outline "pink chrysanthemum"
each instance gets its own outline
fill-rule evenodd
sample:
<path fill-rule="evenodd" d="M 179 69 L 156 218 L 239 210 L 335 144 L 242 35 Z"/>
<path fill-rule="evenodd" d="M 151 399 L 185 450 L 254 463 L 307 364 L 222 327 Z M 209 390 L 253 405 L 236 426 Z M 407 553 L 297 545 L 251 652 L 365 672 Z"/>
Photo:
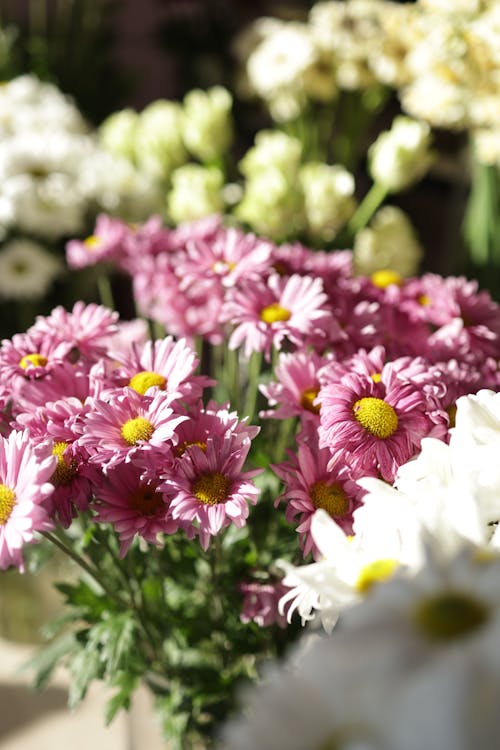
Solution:
<path fill-rule="evenodd" d="M 173 519 L 169 511 L 169 503 L 164 494 L 158 490 L 158 481 L 143 478 L 144 467 L 133 461 L 112 468 L 99 482 L 95 492 L 96 500 L 93 506 L 96 521 L 113 524 L 118 534 L 120 542 L 120 557 L 124 557 L 135 537 L 139 536 L 151 544 L 158 544 L 158 535 L 174 533 L 179 527 L 179 522 Z"/>
<path fill-rule="evenodd" d="M 124 252 L 125 243 L 131 229 L 122 221 L 101 213 L 97 218 L 93 234 L 83 240 L 70 240 L 66 245 L 66 258 L 68 265 L 71 269 L 79 269 L 105 262 L 117 262 Z"/>
<path fill-rule="evenodd" d="M 236 289 L 231 292 L 223 311 L 223 318 L 236 327 L 229 340 L 229 348 L 236 349 L 245 341 L 245 353 L 247 357 L 253 352 L 264 352 L 268 360 L 272 346 L 280 350 L 285 339 L 297 346 L 303 346 L 312 335 L 326 337 L 326 330 L 331 324 L 332 316 L 323 306 L 327 298 L 320 279 L 296 275 L 284 280 L 274 273 L 266 282 L 251 282 L 243 283 Z"/>
<path fill-rule="evenodd" d="M 78 300 L 70 313 L 61 306 L 54 308 L 49 316 L 37 316 L 35 324 L 29 329 L 28 333 L 35 335 L 45 334 L 58 338 L 59 342 L 66 347 L 66 351 L 74 363 L 81 356 L 91 362 L 95 362 L 101 356 L 106 354 L 106 339 L 117 331 L 116 323 L 118 319 L 118 313 L 114 312 L 103 306 L 94 304 L 87 304 Z"/>
<path fill-rule="evenodd" d="M 422 438 L 430 434 L 437 427 L 429 412 L 437 410 L 435 402 L 428 403 L 429 397 L 422 388 L 410 382 L 403 382 L 394 374 L 390 365 L 385 365 L 377 382 L 353 372 L 344 376 L 340 382 L 330 383 L 320 390 L 319 397 L 321 404 L 319 434 L 320 446 L 328 449 L 332 457 L 329 466 L 334 467 L 339 460 L 349 463 L 353 478 L 357 479 L 365 473 L 379 472 L 382 478 L 392 482 L 399 466 L 418 452 Z M 446 427 L 447 419 L 443 414 L 443 423 Z"/>
<path fill-rule="evenodd" d="M 123 365 L 118 371 L 125 384 L 141 395 L 154 393 L 151 389 L 161 390 L 166 394 L 174 395 L 187 403 L 192 402 L 201 396 L 204 388 L 215 383 L 205 376 L 197 376 L 193 374 L 197 367 L 199 362 L 197 355 L 187 344 L 185 340 L 174 341 L 173 336 L 164 339 L 153 341 L 147 341 L 143 347 L 132 345 L 126 354 L 117 352 L 114 358 Z"/>
<path fill-rule="evenodd" d="M 171 397 L 160 392 L 151 398 L 145 398 L 130 388 L 126 388 L 124 393 L 110 396 L 108 400 L 92 399 L 91 410 L 86 414 L 78 443 L 88 449 L 90 462 L 110 468 L 124 461 L 129 461 L 139 453 L 147 451 L 161 454 L 165 457 L 169 456 L 177 439 L 175 429 L 180 422 L 184 421 L 187 417 L 173 412 Z"/>
<path fill-rule="evenodd" d="M 13 431 L 7 438 L 0 437 L 0 570 L 14 565 L 23 571 L 23 559 L 22 552 L 23 546 L 35 542 L 35 532 L 47 531 L 53 528 L 45 504 L 54 487 L 48 481 L 54 470 L 57 459 L 41 446 L 36 450 L 30 442 L 28 432 Z"/>
<path fill-rule="evenodd" d="M 61 338 L 53 333 L 44 333 L 30 331 L 26 333 L 15 334 L 11 339 L 4 339 L 1 344 L 0 351 L 0 376 L 4 382 L 9 382 L 14 393 L 21 386 L 23 381 L 34 378 L 42 378 L 56 365 L 64 360 L 67 354 L 67 346 Z"/>
<path fill-rule="evenodd" d="M 291 455 L 291 461 L 271 466 L 285 484 L 285 491 L 277 500 L 276 505 L 283 499 L 286 503 L 286 519 L 293 524 L 298 523 L 296 530 L 300 537 L 300 544 L 305 558 L 312 550 L 314 557 L 319 553 L 310 532 L 312 518 L 316 510 L 320 508 L 326 510 L 346 534 L 352 534 L 353 512 L 361 503 L 361 498 L 365 493 L 352 479 L 346 465 L 329 468 L 331 454 L 327 448 L 319 449 L 316 436 L 310 431 L 309 442 L 299 441 L 297 455 Z"/>
<path fill-rule="evenodd" d="M 244 527 L 249 512 L 248 503 L 256 504 L 259 492 L 251 480 L 260 470 L 242 472 L 242 468 L 248 452 L 248 446 L 242 445 L 239 439 L 235 442 L 229 434 L 222 439 L 215 437 L 209 440 L 204 449 L 198 446 L 191 446 L 188 459 L 177 463 L 173 471 L 162 476 L 163 481 L 160 486 L 171 498 L 172 517 L 184 523 L 191 523 L 199 537 L 202 548 L 207 550 L 211 536 L 216 535 L 232 522 L 238 527 Z"/>
<path fill-rule="evenodd" d="M 245 582 L 240 584 L 239 589 L 244 598 L 241 611 L 240 618 L 243 623 L 254 622 L 260 627 L 268 627 L 274 625 L 278 625 L 282 629 L 287 627 L 287 606 L 282 614 L 279 611 L 278 606 L 280 599 L 290 590 L 280 582 L 263 584 L 258 582 Z"/>
<path fill-rule="evenodd" d="M 87 509 L 92 492 L 91 481 L 87 467 L 88 456 L 86 450 L 76 442 L 80 432 L 78 425 L 83 421 L 83 416 L 89 407 L 76 398 L 67 398 L 39 407 L 33 412 L 22 413 L 17 418 L 16 427 L 27 429 L 33 444 L 37 445 L 48 442 L 51 452 L 58 460 L 50 481 L 54 486 L 54 491 L 47 502 L 47 508 L 51 518 L 60 522 L 67 529 L 78 510 L 82 511 Z"/>
<path fill-rule="evenodd" d="M 319 415 L 320 407 L 316 400 L 320 387 L 320 382 L 318 376 L 319 371 L 326 365 L 330 358 L 320 356 L 314 352 L 301 351 L 293 353 L 281 353 L 275 371 L 277 381 L 258 386 L 260 390 L 268 400 L 270 406 L 278 406 L 277 410 L 269 410 L 261 413 L 261 417 L 270 417 L 278 419 L 285 419 L 295 416 L 299 416 L 303 419 L 311 419 L 319 424 Z"/>

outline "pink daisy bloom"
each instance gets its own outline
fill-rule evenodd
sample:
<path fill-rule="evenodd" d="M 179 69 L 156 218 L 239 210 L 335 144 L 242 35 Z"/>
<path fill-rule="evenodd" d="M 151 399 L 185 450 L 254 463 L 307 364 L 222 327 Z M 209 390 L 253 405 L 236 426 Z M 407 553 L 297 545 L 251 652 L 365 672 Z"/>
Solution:
<path fill-rule="evenodd" d="M 252 276 L 261 276 L 270 269 L 269 259 L 274 246 L 270 241 L 259 238 L 252 234 L 246 234 L 235 228 L 220 230 L 216 237 L 208 240 L 191 240 L 186 243 L 186 252 L 180 258 L 176 266 L 176 272 L 181 280 L 181 288 L 185 289 L 194 285 L 205 284 L 211 279 L 215 280 L 224 287 L 234 286 L 239 280 Z"/>
<path fill-rule="evenodd" d="M 326 510 L 346 534 L 352 534 L 353 512 L 361 503 L 361 499 L 365 492 L 352 480 L 347 465 L 329 468 L 331 456 L 329 449 L 319 448 L 316 434 L 311 431 L 308 442 L 299 441 L 297 455 L 291 454 L 291 460 L 271 467 L 285 484 L 285 491 L 276 502 L 276 506 L 282 499 L 287 503 L 285 514 L 289 523 L 298 524 L 296 530 L 300 537 L 300 544 L 305 558 L 312 551 L 314 558 L 319 554 L 311 534 L 311 520 L 316 510 L 320 508 Z"/>
<path fill-rule="evenodd" d="M 203 549 L 207 550 L 211 536 L 216 535 L 224 528 L 233 522 L 239 528 L 244 526 L 249 513 L 248 502 L 255 504 L 260 492 L 250 480 L 262 470 L 242 471 L 249 447 L 242 444 L 239 439 L 234 440 L 230 434 L 222 438 L 214 437 L 208 441 L 204 450 L 197 446 L 192 446 L 189 451 L 189 460 L 180 461 L 170 473 L 161 475 L 163 480 L 159 487 L 171 497 L 171 509 L 173 518 L 185 524 L 190 523 L 195 529 Z"/>
<path fill-rule="evenodd" d="M 31 443 L 27 431 L 14 431 L 6 438 L 0 436 L 0 570 L 14 566 L 24 570 L 22 553 L 23 545 L 36 542 L 35 533 L 50 530 L 53 526 L 48 514 L 46 506 L 47 499 L 54 489 L 49 479 L 53 473 L 57 459 L 41 446 L 37 450 Z"/>
<path fill-rule="evenodd" d="M 131 460 L 134 456 L 145 451 L 163 455 L 168 458 L 177 439 L 175 430 L 178 424 L 188 418 L 174 412 L 171 406 L 173 398 L 160 392 L 149 398 L 145 398 L 132 389 L 127 387 L 124 393 L 109 396 L 109 400 L 92 399 L 90 403 L 91 409 L 85 416 L 78 444 L 88 449 L 90 462 L 110 468 L 122 462 Z"/>
<path fill-rule="evenodd" d="M 329 357 L 322 357 L 316 353 L 301 350 L 290 354 L 280 353 L 278 363 L 275 369 L 275 376 L 278 381 L 258 386 L 260 390 L 268 400 L 270 406 L 279 406 L 274 410 L 268 410 L 261 413 L 261 417 L 271 417 L 277 419 L 287 419 L 296 415 L 304 419 L 312 419 L 315 423 L 319 423 L 320 404 L 316 401 L 320 387 L 320 382 L 318 374 L 331 358 Z"/>
<path fill-rule="evenodd" d="M 54 402 L 66 398 L 76 398 L 82 403 L 90 396 L 96 397 L 101 389 L 104 378 L 104 374 L 95 366 L 89 369 L 88 364 L 80 361 L 73 365 L 65 361 L 55 363 L 43 378 L 33 378 L 25 381 L 20 391 L 17 411 L 31 411 L 50 402 Z"/>
<path fill-rule="evenodd" d="M 26 379 L 42 378 L 49 372 L 54 365 L 64 361 L 67 354 L 67 347 L 64 341 L 53 333 L 44 334 L 30 330 L 29 332 L 16 334 L 10 339 L 3 339 L 0 348 L 0 377 L 6 382 L 10 383 L 13 393 Z"/>
<path fill-rule="evenodd" d="M 320 279 L 296 275 L 284 280 L 274 273 L 265 284 L 261 282 L 250 282 L 242 283 L 239 288 L 232 290 L 223 311 L 223 319 L 236 326 L 229 340 L 229 349 L 236 349 L 245 341 L 245 353 L 247 357 L 253 352 L 264 352 L 269 361 L 272 346 L 279 350 L 286 340 L 299 347 L 305 344 L 311 335 L 326 336 L 325 329 L 331 322 L 331 314 L 322 307 L 327 298 Z"/>
<path fill-rule="evenodd" d="M 55 489 L 47 502 L 47 508 L 52 519 L 59 521 L 64 528 L 68 527 L 78 510 L 83 511 L 87 509 L 92 492 L 91 481 L 87 467 L 88 457 L 86 450 L 76 442 L 80 432 L 78 425 L 82 423 L 83 416 L 89 407 L 76 398 L 68 398 L 37 408 L 34 412 L 22 413 L 17 418 L 16 428 L 27 429 L 34 445 L 48 443 L 51 452 L 58 460 L 50 480 Z"/>
<path fill-rule="evenodd" d="M 32 335 L 44 335 L 58 338 L 59 342 L 66 347 L 66 352 L 74 363 L 81 356 L 91 362 L 95 362 L 99 357 L 106 354 L 106 342 L 109 336 L 117 332 L 116 322 L 119 314 L 103 306 L 92 303 L 88 304 L 78 300 L 70 313 L 61 306 L 54 308 L 49 316 L 37 316 L 35 323 L 27 332 Z"/>
<path fill-rule="evenodd" d="M 93 505 L 96 521 L 112 524 L 118 533 L 120 544 L 120 557 L 125 557 L 135 537 L 140 536 L 150 544 L 158 544 L 158 535 L 163 534 L 173 534 L 179 527 L 179 522 L 173 519 L 169 511 L 169 504 L 164 494 L 159 490 L 157 481 L 143 478 L 144 467 L 133 461 L 117 466 L 109 471 L 99 482 L 95 491 L 96 501 Z"/>
<path fill-rule="evenodd" d="M 66 258 L 68 265 L 72 269 L 79 269 L 105 262 L 116 262 L 124 252 L 124 247 L 130 231 L 129 227 L 122 221 L 101 213 L 97 218 L 93 234 L 83 240 L 72 239 L 66 245 Z"/>
<path fill-rule="evenodd" d="M 118 352 L 112 356 L 123 366 L 119 370 L 119 377 L 123 379 L 125 384 L 140 394 L 151 394 L 153 389 L 162 391 L 166 394 L 174 395 L 187 403 L 192 402 L 201 396 L 204 388 L 213 385 L 215 381 L 205 376 L 198 376 L 193 374 L 199 364 L 199 360 L 195 352 L 189 347 L 184 339 L 175 342 L 172 336 L 154 341 L 149 340 L 142 346 L 137 346 L 133 344 L 125 354 Z"/>
<path fill-rule="evenodd" d="M 255 622 L 259 627 L 268 627 L 274 625 L 278 625 L 282 629 L 287 627 L 287 606 L 282 614 L 279 612 L 278 605 L 281 597 L 290 590 L 280 582 L 266 584 L 257 582 L 245 582 L 240 584 L 239 589 L 244 598 L 240 615 L 240 620 L 245 624 L 251 621 Z"/>
<path fill-rule="evenodd" d="M 138 263 L 145 257 L 171 252 L 174 247 L 171 239 L 172 235 L 172 231 L 166 228 L 161 217 L 156 215 L 149 218 L 144 224 L 136 226 L 136 225 L 129 226 L 129 230 L 124 247 L 125 253 L 119 258 L 119 266 L 130 274 L 134 273 Z"/>
<path fill-rule="evenodd" d="M 319 444 L 331 452 L 330 467 L 336 466 L 339 461 L 348 462 L 354 479 L 360 478 L 365 471 L 369 473 L 378 472 L 384 480 L 392 482 L 399 466 L 407 461 L 419 451 L 422 438 L 430 434 L 435 427 L 435 422 L 428 413 L 436 409 L 435 401 L 428 403 L 429 396 L 414 383 L 401 381 L 393 372 L 389 364 L 382 369 L 380 380 L 375 381 L 353 372 L 343 377 L 340 382 L 330 383 L 321 389 L 318 397 L 321 403 L 319 435 Z M 443 424 L 446 425 L 446 418 L 443 414 Z"/>
<path fill-rule="evenodd" d="M 208 242 L 214 241 L 218 236 L 220 232 L 224 232 L 225 230 L 222 224 L 222 217 L 218 214 L 205 217 L 200 219 L 179 224 L 175 229 L 171 230 L 170 237 L 171 246 L 175 248 L 183 248 L 191 241 L 196 240 L 200 240 Z"/>

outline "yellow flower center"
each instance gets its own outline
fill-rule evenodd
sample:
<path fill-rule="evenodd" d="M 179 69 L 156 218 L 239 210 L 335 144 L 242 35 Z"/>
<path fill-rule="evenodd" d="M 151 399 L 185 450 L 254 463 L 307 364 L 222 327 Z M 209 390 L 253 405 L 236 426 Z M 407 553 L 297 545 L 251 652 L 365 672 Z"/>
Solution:
<path fill-rule="evenodd" d="M 137 417 L 127 421 L 127 422 L 122 425 L 121 434 L 124 440 L 130 445 L 134 445 L 140 441 L 148 441 L 154 433 L 154 426 L 148 420 L 143 417 Z"/>
<path fill-rule="evenodd" d="M 449 640 L 465 636 L 484 625 L 488 621 L 490 613 L 484 602 L 474 598 L 469 594 L 458 591 L 446 591 L 430 597 L 419 604 L 414 613 L 416 623 L 420 629 L 430 640 L 440 641 Z"/>
<path fill-rule="evenodd" d="M 271 324 L 277 322 L 285 322 L 289 320 L 291 316 L 291 312 L 277 303 L 272 303 L 261 310 L 260 316 L 261 320 L 267 324 Z"/>
<path fill-rule="evenodd" d="M 316 510 L 320 508 L 325 510 L 333 517 L 340 517 L 345 515 L 349 508 L 349 500 L 341 487 L 337 482 L 329 485 L 322 481 L 318 481 L 311 486 L 310 491 L 310 498 Z"/>
<path fill-rule="evenodd" d="M 390 438 L 398 428 L 398 417 L 393 407 L 382 399 L 371 397 L 366 397 L 356 401 L 353 407 L 353 412 L 356 419 L 367 432 L 376 437 L 382 439 Z"/>
<path fill-rule="evenodd" d="M 194 445 L 198 446 L 205 453 L 207 446 L 206 442 L 202 441 L 185 441 L 177 446 L 175 452 L 178 457 L 182 456 L 187 448 Z"/>
<path fill-rule="evenodd" d="M 129 507 L 140 515 L 143 516 L 152 516 L 159 510 L 165 507 L 165 503 L 161 494 L 152 487 L 147 485 L 138 488 L 129 498 Z"/>
<path fill-rule="evenodd" d="M 4 484 L 0 484 L 0 526 L 5 525 L 9 519 L 15 505 L 16 499 L 15 492 Z"/>
<path fill-rule="evenodd" d="M 56 442 L 51 453 L 57 457 L 57 464 L 50 480 L 53 485 L 60 486 L 69 484 L 76 472 L 77 468 L 77 464 L 75 460 L 71 460 L 67 462 L 63 454 L 69 444 L 65 442 Z"/>
<path fill-rule="evenodd" d="M 381 373 L 377 372 L 371 375 L 371 380 L 372 378 L 373 382 L 377 383 L 381 382 Z"/>
<path fill-rule="evenodd" d="M 217 472 L 203 474 L 197 479 L 193 485 L 192 489 L 193 493 L 197 500 L 205 504 L 213 505 L 225 502 L 229 491 L 230 483 L 227 477 Z"/>
<path fill-rule="evenodd" d="M 91 251 L 99 247 L 102 243 L 102 238 L 97 235 L 89 235 L 82 243 Z"/>
<path fill-rule="evenodd" d="M 399 565 L 398 561 L 393 559 L 379 559 L 363 567 L 360 572 L 356 582 L 355 587 L 360 593 L 365 594 L 370 591 L 375 584 L 385 581 L 390 579 Z"/>
<path fill-rule="evenodd" d="M 47 358 L 40 354 L 36 353 L 31 353 L 22 357 L 19 363 L 19 366 L 26 370 L 29 365 L 33 365 L 39 367 L 45 366 L 48 362 Z"/>
<path fill-rule="evenodd" d="M 300 403 L 301 407 L 315 414 L 319 414 L 320 410 L 320 404 L 313 404 L 318 395 L 319 389 L 312 387 L 304 390 L 301 395 Z"/>
<path fill-rule="evenodd" d="M 400 274 L 390 269 L 383 269 L 377 271 L 372 274 L 371 279 L 372 284 L 380 289 L 384 289 L 391 285 L 403 286 L 403 279 Z"/>
<path fill-rule="evenodd" d="M 417 300 L 420 305 L 422 306 L 426 306 L 430 305 L 431 301 L 430 297 L 428 295 L 424 294 L 419 296 Z"/>
<path fill-rule="evenodd" d="M 156 386 L 165 391 L 167 380 L 165 377 L 158 373 L 150 371 L 141 371 L 133 376 L 130 380 L 128 385 L 138 393 L 144 395 L 149 388 Z"/>

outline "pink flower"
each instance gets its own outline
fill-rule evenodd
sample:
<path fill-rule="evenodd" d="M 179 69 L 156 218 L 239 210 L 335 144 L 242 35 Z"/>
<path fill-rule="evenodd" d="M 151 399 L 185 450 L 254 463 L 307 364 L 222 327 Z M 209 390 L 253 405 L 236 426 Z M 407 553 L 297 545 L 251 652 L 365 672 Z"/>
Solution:
<path fill-rule="evenodd" d="M 196 353 L 189 347 L 184 339 L 174 341 L 173 336 L 167 338 L 154 341 L 149 340 L 142 346 L 132 345 L 128 352 L 124 353 L 116 352 L 115 359 L 124 366 L 119 369 L 119 374 L 124 380 L 126 385 L 142 395 L 154 393 L 151 389 L 159 390 L 177 397 L 188 403 L 193 401 L 200 397 L 204 388 L 215 383 L 205 376 L 193 375 L 199 363 Z"/>
<path fill-rule="evenodd" d="M 326 510 L 346 534 L 352 534 L 353 512 L 361 503 L 361 498 L 365 493 L 352 479 L 346 465 L 329 468 L 331 456 L 329 449 L 318 447 L 317 436 L 311 429 L 308 442 L 299 441 L 297 455 L 291 455 L 291 461 L 272 466 L 273 470 L 285 482 L 285 491 L 276 502 L 283 500 L 287 502 L 285 516 L 290 523 L 299 523 L 296 530 L 300 537 L 300 544 L 305 558 L 311 551 L 316 558 L 318 552 L 310 531 L 312 518 L 318 507 Z"/>
<path fill-rule="evenodd" d="M 96 521 L 113 524 L 118 534 L 120 542 L 120 557 L 124 557 L 136 536 L 140 536 L 149 543 L 158 544 L 158 535 L 163 534 L 173 534 L 179 527 L 179 523 L 173 519 L 170 513 L 168 500 L 159 490 L 157 481 L 143 478 L 144 467 L 132 460 L 128 463 L 119 465 L 109 471 L 99 482 L 95 492 L 97 500 L 93 506 Z"/>
<path fill-rule="evenodd" d="M 312 335 L 327 337 L 325 329 L 331 322 L 331 315 L 322 307 L 327 298 L 320 279 L 295 275 L 285 280 L 275 274 L 268 278 L 267 284 L 260 282 L 245 282 L 231 292 L 223 311 L 223 318 L 236 327 L 229 340 L 229 349 L 236 349 L 245 341 L 245 353 L 247 357 L 253 352 L 265 352 L 266 358 L 270 358 L 271 346 L 280 349 L 285 340 L 297 346 L 303 346 Z"/>
<path fill-rule="evenodd" d="M 287 627 L 287 612 L 288 608 L 286 606 L 284 613 L 279 613 L 278 606 L 281 597 L 290 590 L 280 582 L 266 584 L 255 582 L 245 582 L 240 584 L 239 589 L 244 597 L 240 616 L 240 620 L 245 624 L 251 621 L 255 622 L 259 627 L 266 627 L 274 625 L 278 625 L 282 629 Z"/>
<path fill-rule="evenodd" d="M 36 541 L 35 532 L 47 531 L 52 528 L 45 503 L 54 488 L 48 481 L 54 470 L 57 460 L 48 450 L 34 448 L 29 439 L 28 431 L 14 431 L 6 438 L 0 436 L 0 569 L 16 566 L 22 571 L 23 567 L 22 546 Z"/>
<path fill-rule="evenodd" d="M 240 528 L 245 525 L 249 510 L 248 503 L 256 504 L 259 491 L 250 480 L 261 470 L 242 472 L 242 467 L 247 455 L 249 446 L 242 445 L 239 439 L 234 440 L 230 434 L 223 438 L 215 437 L 208 440 L 205 449 L 193 445 L 189 451 L 189 459 L 177 463 L 171 472 L 163 474 L 160 488 L 171 497 L 171 509 L 173 518 L 192 525 L 196 529 L 202 548 L 207 550 L 211 536 L 216 535 L 225 527 L 232 523 Z"/>
<path fill-rule="evenodd" d="M 91 400 L 91 410 L 86 414 L 81 430 L 80 444 L 88 450 L 90 462 L 110 468 L 124 461 L 128 461 L 145 451 L 163 455 L 165 460 L 169 460 L 173 446 L 178 439 L 174 428 L 188 417 L 176 414 L 171 406 L 173 398 L 160 392 L 151 398 L 145 398 L 130 388 L 126 388 L 124 393 L 110 396 L 108 401 L 97 399 Z"/>
<path fill-rule="evenodd" d="M 318 372 L 329 362 L 329 357 L 322 357 L 315 353 L 301 350 L 290 354 L 280 353 L 278 363 L 275 369 L 276 382 L 260 385 L 259 388 L 268 400 L 270 406 L 278 406 L 277 410 L 269 410 L 261 413 L 260 417 L 271 417 L 277 419 L 287 419 L 293 416 L 299 416 L 303 419 L 311 419 L 318 423 L 320 407 L 316 401 L 320 387 Z"/>
<path fill-rule="evenodd" d="M 76 362 L 80 356 L 91 362 L 95 362 L 101 356 L 106 355 L 106 342 L 109 336 L 117 332 L 116 323 L 118 319 L 118 313 L 114 312 L 103 306 L 77 301 L 70 313 L 61 306 L 54 308 L 49 316 L 37 316 L 35 324 L 29 329 L 28 334 L 35 335 L 53 337 L 66 349 L 66 355 L 70 357 L 72 362 Z"/>
<path fill-rule="evenodd" d="M 83 240 L 70 240 L 66 245 L 66 258 L 68 265 L 71 269 L 79 269 L 107 261 L 117 262 L 124 253 L 124 247 L 130 231 L 129 227 L 121 220 L 100 214 L 97 218 L 93 234 Z"/>
<path fill-rule="evenodd" d="M 332 457 L 329 465 L 333 467 L 340 460 L 349 463 L 353 478 L 357 479 L 365 473 L 379 472 L 382 478 L 392 482 L 398 467 L 418 452 L 422 438 L 430 434 L 435 427 L 435 422 L 428 413 L 436 409 L 435 401 L 428 402 L 429 396 L 422 388 L 408 381 L 402 381 L 395 375 L 390 364 L 385 366 L 376 381 L 353 372 L 343 377 L 340 382 L 330 383 L 321 389 L 318 397 L 321 403 L 319 437 L 319 446 L 328 448 Z M 447 418 L 443 413 L 443 424 L 445 433 Z"/>
<path fill-rule="evenodd" d="M 234 451 L 240 445 L 248 451 L 251 441 L 259 433 L 259 427 L 246 424 L 246 418 L 239 420 L 237 412 L 229 410 L 229 404 L 217 404 L 211 400 L 205 408 L 201 401 L 191 407 L 188 413 L 188 418 L 176 427 L 177 441 L 175 451 L 176 461 L 185 460 L 189 457 L 192 446 L 206 450 L 207 443 L 215 437 L 222 440 L 226 437 L 231 438 Z"/>

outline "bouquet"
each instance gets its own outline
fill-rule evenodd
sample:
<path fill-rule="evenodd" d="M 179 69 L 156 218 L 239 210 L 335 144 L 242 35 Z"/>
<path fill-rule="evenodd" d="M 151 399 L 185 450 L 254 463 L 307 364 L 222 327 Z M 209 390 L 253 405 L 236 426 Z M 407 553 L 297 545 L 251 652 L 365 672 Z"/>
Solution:
<path fill-rule="evenodd" d="M 174 747 L 210 746 L 235 704 L 238 685 L 256 678 L 262 661 L 285 651 L 304 623 L 318 615 L 330 631 L 341 611 L 402 567 L 415 572 L 423 566 L 422 548 L 409 559 L 398 528 L 382 523 L 393 543 L 390 549 L 370 497 L 387 497 L 386 519 L 392 515 L 391 488 L 405 464 L 424 475 L 428 455 L 448 450 L 459 399 L 498 386 L 500 307 L 471 280 L 427 274 L 406 280 L 389 269 L 365 276 L 355 274 L 350 250 L 327 254 L 296 243 L 279 245 L 226 224 L 217 216 L 167 229 L 157 216 L 135 227 L 101 214 L 91 237 L 67 243 L 69 266 L 95 265 L 102 278 L 113 268 L 129 275 L 138 316 L 124 321 L 111 307 L 78 301 L 69 312 L 60 306 L 0 345 L 2 398 L 0 567 L 35 565 L 45 557 L 34 551 L 57 549 L 75 563 L 58 587 L 66 600 L 62 616 L 46 630 L 52 641 L 37 661 L 37 684 L 44 684 L 56 664 L 66 664 L 71 676 L 70 705 L 79 703 L 92 679 L 103 679 L 115 690 L 105 709 L 106 721 L 128 706 L 134 689 L 142 681 L 154 691 L 166 735 Z M 498 513 L 493 502 L 481 511 L 482 541 Z M 371 533 L 358 533 L 360 516 Z M 363 547 L 363 538 L 381 542 Z"/>

